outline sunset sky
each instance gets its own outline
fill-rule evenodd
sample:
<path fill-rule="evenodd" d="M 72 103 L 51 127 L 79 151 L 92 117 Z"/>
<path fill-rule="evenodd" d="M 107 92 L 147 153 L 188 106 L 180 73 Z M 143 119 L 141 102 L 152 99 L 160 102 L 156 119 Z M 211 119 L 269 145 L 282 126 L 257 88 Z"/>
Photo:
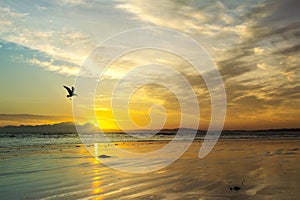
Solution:
<path fill-rule="evenodd" d="M 300 21 L 300 4 L 298 0 L 250 0 L 246 1 L 234 0 L 163 0 L 159 1 L 147 0 L 113 0 L 109 1 L 75 0 L 58 0 L 54 1 L 36 0 L 29 1 L 1 0 L 0 6 L 0 125 L 43 124 L 73 121 L 72 100 L 67 99 L 63 85 L 73 86 L 80 67 L 94 48 L 101 42 L 118 33 L 135 28 L 160 27 L 172 29 L 186 34 L 205 48 L 222 75 L 227 97 L 227 113 L 224 129 L 300 128 Z M 200 74 L 188 63 L 177 56 L 163 51 L 141 50 L 124 56 L 115 61 L 107 73 L 106 82 L 97 89 L 95 110 L 98 120 L 90 123 L 99 124 L 105 129 L 117 129 L 110 105 L 112 85 L 120 79 L 125 72 L 133 67 L 153 63 L 168 65 L 184 75 L 194 90 L 200 104 L 200 128 L 206 128 L 210 119 L 210 96 Z M 168 113 L 164 128 L 178 128 L 180 117 L 180 110 L 178 102 L 172 92 L 157 84 L 148 84 L 134 92 L 130 101 L 130 115 L 137 125 L 144 126 L 149 123 L 148 109 L 154 104 L 162 106 Z M 163 77 L 157 76 L 158 80 L 168 79 L 183 94 L 186 89 L 181 84 L 170 76 Z M 89 122 L 89 112 L 82 115 L 82 121 Z M 160 119 L 161 106 L 152 112 Z M 148 75 L 146 71 L 139 76 Z M 155 124 L 150 128 L 157 128 Z M 131 128 L 129 123 L 126 128 Z"/>

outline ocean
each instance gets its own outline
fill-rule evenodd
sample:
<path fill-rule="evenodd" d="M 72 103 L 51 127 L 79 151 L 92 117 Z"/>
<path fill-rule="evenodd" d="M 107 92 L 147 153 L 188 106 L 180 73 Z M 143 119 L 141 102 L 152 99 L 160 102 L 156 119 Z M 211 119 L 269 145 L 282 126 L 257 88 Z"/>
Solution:
<path fill-rule="evenodd" d="M 50 145 L 73 144 L 78 144 L 82 143 L 81 139 L 77 133 L 0 133 L 0 148 L 15 147 L 29 146 L 40 145 Z M 220 136 L 219 140 L 235 140 L 268 139 L 300 139 L 300 130 L 269 130 L 267 131 L 224 131 Z M 142 137 L 150 132 L 143 132 L 135 132 L 136 137 L 120 132 L 113 132 L 105 133 L 105 136 L 112 142 L 119 142 L 142 141 L 170 141 L 175 137 L 176 132 L 161 132 L 153 136 L 149 137 Z M 206 132 L 204 131 L 199 131 L 194 139 L 197 141 L 201 141 L 204 139 Z M 86 135 L 92 135 L 91 133 Z M 101 143 L 101 140 L 98 142 Z"/>

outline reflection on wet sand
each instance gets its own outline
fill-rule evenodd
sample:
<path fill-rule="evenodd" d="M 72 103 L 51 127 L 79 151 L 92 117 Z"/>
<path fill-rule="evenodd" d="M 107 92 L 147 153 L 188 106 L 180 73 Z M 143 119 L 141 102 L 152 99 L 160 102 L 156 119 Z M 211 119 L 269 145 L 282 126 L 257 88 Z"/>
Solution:
<path fill-rule="evenodd" d="M 299 140 L 244 140 L 220 141 L 211 153 L 203 159 L 198 159 L 198 153 L 201 142 L 195 142 L 181 158 L 172 164 L 160 170 L 145 174 L 136 174 L 123 172 L 111 169 L 89 154 L 83 145 L 46 146 L 42 148 L 38 146 L 6 149 L 1 149 L 0 181 L 1 185 L 0 194 L 5 199 L 121 199 L 250 199 L 297 199 L 300 195 L 298 190 L 299 186 L 300 172 Z M 117 145 L 123 148 L 146 151 L 165 145 L 165 142 L 142 142 L 128 143 L 124 142 Z M 98 149 L 93 144 L 89 147 L 98 155 L 114 156 L 106 159 L 118 161 L 118 155 L 113 154 L 108 145 L 104 146 L 98 145 Z M 230 188 L 239 186 L 240 190 L 230 190 Z"/>

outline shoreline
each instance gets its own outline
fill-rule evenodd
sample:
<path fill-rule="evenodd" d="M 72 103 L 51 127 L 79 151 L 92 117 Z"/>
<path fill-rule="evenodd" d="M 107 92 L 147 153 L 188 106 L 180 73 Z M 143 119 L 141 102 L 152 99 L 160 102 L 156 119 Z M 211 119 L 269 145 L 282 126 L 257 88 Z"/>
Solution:
<path fill-rule="evenodd" d="M 300 142 L 300 137 L 279 137 L 275 138 L 273 137 L 253 138 L 254 137 L 248 138 L 224 138 L 220 137 L 217 142 L 216 144 L 222 142 L 226 142 L 226 141 L 230 142 L 255 141 L 296 141 Z M 38 147 L 42 148 L 54 146 L 73 146 L 75 147 L 84 146 L 86 145 L 84 144 L 79 142 L 77 143 L 66 143 L 52 144 L 48 143 L 42 144 L 22 145 L 10 146 L 0 146 L 0 150 L 5 149 L 16 149 L 23 148 Z M 170 139 L 165 139 L 161 140 L 155 139 L 152 140 L 150 139 L 146 140 L 140 140 L 122 141 L 102 142 L 98 144 L 109 144 L 113 143 L 119 145 L 117 144 L 126 143 L 168 143 L 173 140 Z M 204 139 L 195 139 L 191 142 L 194 143 L 199 143 L 204 142 Z M 174 140 L 174 141 L 179 143 L 181 142 L 185 142 L 188 140 Z M 85 144 L 88 146 L 92 145 L 95 143 L 91 143 L 89 144 Z"/>

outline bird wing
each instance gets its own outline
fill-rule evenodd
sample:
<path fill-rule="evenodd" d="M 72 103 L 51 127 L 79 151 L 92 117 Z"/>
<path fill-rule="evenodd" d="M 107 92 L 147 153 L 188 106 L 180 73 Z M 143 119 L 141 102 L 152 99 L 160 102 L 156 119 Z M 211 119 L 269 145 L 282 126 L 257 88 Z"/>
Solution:
<path fill-rule="evenodd" d="M 66 86 L 63 86 L 68 92 L 71 96 L 72 92 L 70 88 Z"/>
<path fill-rule="evenodd" d="M 75 89 L 76 88 L 72 87 L 72 93 L 74 93 Z"/>

